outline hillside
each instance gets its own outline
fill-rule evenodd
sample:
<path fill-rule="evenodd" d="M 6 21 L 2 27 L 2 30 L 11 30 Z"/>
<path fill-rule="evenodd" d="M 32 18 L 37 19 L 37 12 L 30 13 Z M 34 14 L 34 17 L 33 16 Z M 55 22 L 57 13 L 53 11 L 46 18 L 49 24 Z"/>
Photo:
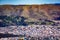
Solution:
<path fill-rule="evenodd" d="M 52 20 L 53 18 L 53 20 L 59 18 L 60 18 L 60 5 L 47 4 L 45 5 L 0 5 L 0 15 L 4 15 L 13 16 L 23 16 L 27 18 L 29 19 L 27 20 L 32 20 L 30 19 L 34 20 L 43 19 L 48 19 Z"/>

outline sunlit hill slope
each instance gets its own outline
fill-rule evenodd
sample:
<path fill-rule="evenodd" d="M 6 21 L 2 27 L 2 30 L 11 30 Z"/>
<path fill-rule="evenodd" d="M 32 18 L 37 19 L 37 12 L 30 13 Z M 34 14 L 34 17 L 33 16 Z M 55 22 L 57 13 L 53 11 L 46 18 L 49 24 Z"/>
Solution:
<path fill-rule="evenodd" d="M 29 19 L 30 21 L 30 19 L 34 20 L 43 19 L 52 19 L 50 20 L 54 19 L 52 20 L 59 18 L 60 16 L 60 5 L 47 4 L 45 5 L 0 5 L 0 15 L 4 15 L 13 16 L 23 16 Z"/>

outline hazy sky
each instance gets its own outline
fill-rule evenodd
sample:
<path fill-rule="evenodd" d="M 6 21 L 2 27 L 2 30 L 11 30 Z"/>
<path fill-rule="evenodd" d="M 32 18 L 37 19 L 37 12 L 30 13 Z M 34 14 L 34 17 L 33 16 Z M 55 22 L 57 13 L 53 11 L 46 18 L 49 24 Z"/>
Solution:
<path fill-rule="evenodd" d="M 29 4 L 27 5 L 31 4 L 29 5 L 34 4 L 49 4 L 60 3 L 60 0 L 0 0 L 0 5 L 5 4 L 12 4 L 17 5 L 22 4 L 20 5 L 25 4 Z"/>

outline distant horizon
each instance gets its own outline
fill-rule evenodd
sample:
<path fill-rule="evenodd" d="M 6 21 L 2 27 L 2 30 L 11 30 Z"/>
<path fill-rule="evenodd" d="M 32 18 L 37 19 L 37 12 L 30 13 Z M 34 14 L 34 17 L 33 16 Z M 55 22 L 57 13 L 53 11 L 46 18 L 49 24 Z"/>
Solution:
<path fill-rule="evenodd" d="M 0 5 L 36 5 L 49 4 L 57 4 L 55 3 L 60 4 L 60 0 L 0 0 Z"/>
<path fill-rule="evenodd" d="M 31 5 L 60 5 L 60 3 L 56 3 L 52 4 L 53 3 L 49 4 L 28 4 Z M 0 4 L 1 5 L 15 5 L 13 4 Z M 27 4 L 16 4 L 19 5 L 29 5 Z"/>

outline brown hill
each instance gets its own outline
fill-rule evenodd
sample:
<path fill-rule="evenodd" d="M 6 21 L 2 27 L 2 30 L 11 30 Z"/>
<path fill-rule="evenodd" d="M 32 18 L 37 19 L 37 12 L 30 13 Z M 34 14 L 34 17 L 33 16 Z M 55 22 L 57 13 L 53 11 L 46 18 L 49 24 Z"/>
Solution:
<path fill-rule="evenodd" d="M 60 17 L 60 6 L 55 5 L 51 5 L 47 4 L 49 5 L 0 5 L 0 15 L 6 15 L 11 16 L 9 15 L 14 16 L 18 16 L 16 15 L 23 16 L 29 18 L 29 21 L 31 19 L 35 20 L 40 19 L 52 19 L 50 20 L 55 19 Z"/>

